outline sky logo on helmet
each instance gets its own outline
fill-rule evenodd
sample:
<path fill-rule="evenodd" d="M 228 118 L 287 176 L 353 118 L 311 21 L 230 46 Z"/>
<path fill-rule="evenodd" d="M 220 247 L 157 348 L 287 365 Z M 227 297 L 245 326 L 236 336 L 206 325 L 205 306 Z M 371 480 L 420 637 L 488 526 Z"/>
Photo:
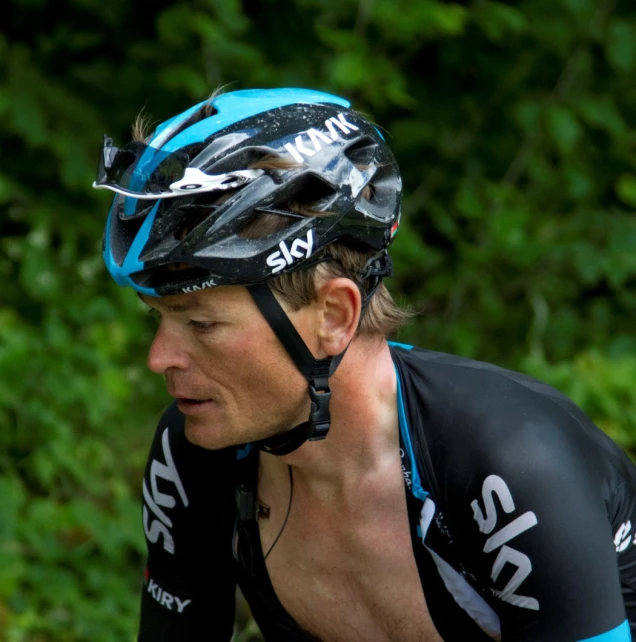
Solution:
<path fill-rule="evenodd" d="M 325 121 L 324 125 L 329 135 L 329 136 L 313 127 L 297 136 L 294 141 L 294 144 L 287 143 L 283 146 L 295 160 L 300 163 L 306 162 L 304 156 L 310 157 L 323 148 L 323 146 L 330 145 L 337 140 L 341 139 L 341 134 L 347 135 L 354 131 L 358 131 L 359 127 L 346 120 L 344 113 L 340 113 L 337 117 L 331 117 Z"/>
<path fill-rule="evenodd" d="M 269 255 L 266 259 L 266 264 L 273 268 L 271 273 L 275 274 L 292 264 L 298 259 L 308 258 L 312 253 L 314 242 L 314 233 L 312 229 L 309 229 L 306 240 L 300 239 L 295 239 L 289 248 L 283 240 L 279 244 L 280 250 Z"/>

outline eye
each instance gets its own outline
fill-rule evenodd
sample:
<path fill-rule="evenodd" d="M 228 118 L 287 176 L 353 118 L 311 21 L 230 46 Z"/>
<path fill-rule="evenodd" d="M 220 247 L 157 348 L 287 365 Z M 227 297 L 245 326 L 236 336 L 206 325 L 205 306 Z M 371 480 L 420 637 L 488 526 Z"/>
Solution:
<path fill-rule="evenodd" d="M 190 320 L 188 324 L 192 326 L 196 332 L 203 333 L 209 333 L 215 328 L 217 324 L 212 322 L 203 322 L 194 320 Z"/>

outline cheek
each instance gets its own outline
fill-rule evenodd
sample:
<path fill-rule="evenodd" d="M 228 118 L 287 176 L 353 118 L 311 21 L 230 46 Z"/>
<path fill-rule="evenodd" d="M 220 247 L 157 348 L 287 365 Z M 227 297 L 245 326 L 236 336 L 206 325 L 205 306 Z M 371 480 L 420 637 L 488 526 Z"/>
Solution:
<path fill-rule="evenodd" d="M 245 410 L 247 406 L 259 405 L 268 407 L 304 403 L 308 384 L 303 375 L 299 372 L 282 345 L 269 328 L 256 323 L 239 330 L 235 327 L 229 326 L 219 330 L 219 332 L 200 339 L 200 345 L 196 359 L 203 373 L 215 381 L 218 386 L 226 391 L 235 402 Z"/>
<path fill-rule="evenodd" d="M 203 371 L 220 378 L 219 383 L 244 382 L 246 386 L 253 384 L 255 380 L 269 378 L 277 371 L 279 362 L 288 358 L 275 337 L 263 336 L 263 332 L 258 328 L 253 328 L 237 331 L 233 327 L 228 327 L 208 337 L 203 337 L 200 342 L 197 359 Z"/>
<path fill-rule="evenodd" d="M 233 371 L 242 375 L 248 386 L 253 389 L 269 390 L 283 402 L 307 389 L 307 383 L 304 377 L 298 370 L 283 347 L 275 336 L 250 333 L 237 340 L 232 342 L 231 352 L 236 355 L 236 362 L 229 364 Z M 249 389 L 244 392 L 249 393 Z"/>
<path fill-rule="evenodd" d="M 239 333 L 228 333 L 223 342 L 222 350 L 230 362 L 234 361 L 237 367 L 248 367 L 252 364 L 260 363 L 263 359 L 264 355 L 272 352 L 272 346 L 268 338 L 263 339 L 262 333 L 255 331 L 243 331 Z"/>

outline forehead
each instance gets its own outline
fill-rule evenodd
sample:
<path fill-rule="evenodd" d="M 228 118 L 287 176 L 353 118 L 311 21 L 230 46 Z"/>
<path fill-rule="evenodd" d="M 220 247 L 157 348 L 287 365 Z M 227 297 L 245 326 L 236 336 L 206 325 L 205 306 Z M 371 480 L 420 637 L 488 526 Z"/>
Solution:
<path fill-rule="evenodd" d="M 138 296 L 141 301 L 150 307 L 156 308 L 162 311 L 176 313 L 189 311 L 223 309 L 244 305 L 251 300 L 246 288 L 239 286 L 219 286 L 191 293 L 182 293 L 160 297 L 151 297 L 138 292 Z"/>

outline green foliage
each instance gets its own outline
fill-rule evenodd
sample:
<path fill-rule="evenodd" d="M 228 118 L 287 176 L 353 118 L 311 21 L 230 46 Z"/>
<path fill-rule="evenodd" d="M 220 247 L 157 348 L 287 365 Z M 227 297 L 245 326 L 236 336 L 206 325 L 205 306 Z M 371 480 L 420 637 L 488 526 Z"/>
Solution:
<path fill-rule="evenodd" d="M 138 504 L 141 471 L 156 417 L 165 400 L 160 383 L 143 371 L 143 359 L 152 331 L 134 295 L 111 284 L 102 266 L 99 245 L 109 199 L 90 190 L 100 137 L 105 131 L 122 143 L 136 114 L 145 107 L 156 121 L 172 115 L 226 82 L 233 88 L 260 86 L 307 86 L 343 94 L 385 128 L 405 175 L 405 217 L 392 252 L 398 269 L 392 290 L 423 313 L 400 339 L 525 370 L 565 390 L 621 445 L 636 450 L 636 340 L 633 329 L 636 306 L 636 194 L 635 129 L 636 9 L 626 0 L 523 0 L 519 2 L 418 0 L 253 0 L 164 0 L 151 4 L 89 0 L 8 0 L 3 7 L 3 32 L 0 36 L 0 145 L 0 559 L 0 638 L 11 642 L 74 641 L 110 642 L 134 639 L 143 550 Z"/>
<path fill-rule="evenodd" d="M 617 443 L 627 449 L 634 447 L 634 428 L 636 424 L 636 399 L 633 388 L 636 377 L 636 358 L 632 356 L 619 356 L 612 358 L 595 350 L 578 353 L 572 360 L 549 364 L 542 356 L 535 354 L 524 359 L 521 364 L 526 372 L 558 388 L 586 410 L 590 417 Z"/>

